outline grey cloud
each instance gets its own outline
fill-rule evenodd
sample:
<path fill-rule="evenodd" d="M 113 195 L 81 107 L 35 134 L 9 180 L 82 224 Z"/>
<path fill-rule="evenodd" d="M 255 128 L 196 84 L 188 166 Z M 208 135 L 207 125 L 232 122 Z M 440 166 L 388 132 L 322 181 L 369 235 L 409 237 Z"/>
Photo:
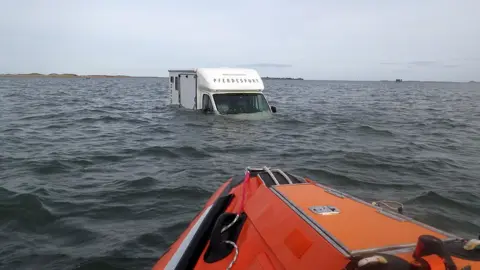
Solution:
<path fill-rule="evenodd" d="M 473 58 L 466 58 L 463 60 L 468 61 L 479 62 L 480 60 L 480 58 L 476 57 L 471 57 Z"/>
<path fill-rule="evenodd" d="M 428 61 L 421 60 L 417 61 L 412 61 L 403 63 L 399 62 L 383 62 L 379 64 L 384 65 L 401 66 L 405 66 L 409 68 L 420 67 L 438 67 L 453 68 L 460 67 L 460 65 L 459 64 L 455 64 L 449 63 L 450 64 L 445 64 L 439 61 Z"/>
<path fill-rule="evenodd" d="M 437 61 L 413 61 L 408 63 L 409 65 L 420 66 L 431 66 L 439 64 Z"/>
<path fill-rule="evenodd" d="M 395 62 L 383 62 L 379 64 L 383 65 L 400 65 L 403 63 Z"/>
<path fill-rule="evenodd" d="M 288 68 L 293 67 L 293 66 L 289 64 L 285 64 L 267 63 L 258 63 L 254 64 L 245 64 L 237 65 L 237 67 L 266 67 L 283 68 Z"/>
<path fill-rule="evenodd" d="M 384 65 L 400 65 L 417 66 L 432 66 L 440 64 L 440 62 L 436 61 L 431 61 L 419 60 L 415 60 L 417 61 L 403 62 L 382 62 L 379 64 Z"/>
<path fill-rule="evenodd" d="M 274 77 L 298 77 L 317 79 L 350 79 L 373 80 L 396 77 L 398 69 L 405 70 L 400 77 L 410 80 L 434 79 L 439 80 L 480 80 L 479 36 L 471 33 L 480 33 L 480 0 L 465 0 L 460 6 L 454 1 L 416 0 L 392 1 L 302 1 L 246 0 L 233 8 L 219 0 L 212 0 L 207 3 L 191 0 L 184 0 L 181 5 L 173 1 L 144 0 L 141 4 L 130 1 L 105 0 L 101 1 L 86 0 L 82 1 L 25 0 L 21 1 L 2 1 L 0 12 L 0 31 L 2 38 L 0 45 L 0 73 L 38 73 L 121 74 L 144 76 L 166 75 L 168 69 L 226 65 L 259 68 L 263 75 Z"/>

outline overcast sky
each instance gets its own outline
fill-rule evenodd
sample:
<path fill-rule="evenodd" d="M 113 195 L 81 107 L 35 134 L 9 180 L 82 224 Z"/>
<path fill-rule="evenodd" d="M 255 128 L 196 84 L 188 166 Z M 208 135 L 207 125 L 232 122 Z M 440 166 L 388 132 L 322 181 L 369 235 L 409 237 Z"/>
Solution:
<path fill-rule="evenodd" d="M 480 80 L 480 0 L 345 0 L 341 1 L 305 0 L 245 0 L 241 1 L 197 0 L 168 1 L 156 0 L 88 0 L 68 1 L 0 0 L 0 73 L 24 73 L 28 72 L 94 74 L 114 74 L 166 76 L 169 68 L 215 67 L 220 66 L 254 66 L 263 76 L 299 76 L 310 79 L 376 80 L 402 78 L 406 80 L 448 80 L 459 81 Z"/>

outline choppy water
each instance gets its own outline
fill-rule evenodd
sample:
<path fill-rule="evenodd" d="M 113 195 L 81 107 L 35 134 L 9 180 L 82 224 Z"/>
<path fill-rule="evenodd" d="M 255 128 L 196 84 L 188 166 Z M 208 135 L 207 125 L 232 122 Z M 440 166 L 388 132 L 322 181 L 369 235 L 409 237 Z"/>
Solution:
<path fill-rule="evenodd" d="M 289 81 L 266 81 L 266 95 L 279 110 L 273 119 L 261 121 L 244 121 L 208 116 L 167 106 L 169 99 L 166 79 L 0 79 L 0 268 L 8 269 L 148 269 L 185 228 L 216 187 L 231 175 L 241 173 L 245 167 L 266 165 L 283 168 L 338 188 L 367 200 L 392 199 L 404 202 L 407 214 L 427 223 L 466 237 L 475 237 L 480 231 L 480 84 Z"/>

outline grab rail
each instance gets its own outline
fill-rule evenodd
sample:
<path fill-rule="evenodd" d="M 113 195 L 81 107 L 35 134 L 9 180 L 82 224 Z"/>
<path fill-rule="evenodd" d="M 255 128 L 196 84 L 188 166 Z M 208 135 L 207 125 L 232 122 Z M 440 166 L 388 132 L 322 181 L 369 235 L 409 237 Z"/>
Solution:
<path fill-rule="evenodd" d="M 288 184 L 293 184 L 293 182 L 291 178 L 283 171 L 280 169 L 270 169 L 269 167 L 265 166 L 264 166 L 260 168 L 254 168 L 249 166 L 245 169 L 251 172 L 266 172 L 271 178 L 275 185 L 280 185 L 280 181 L 275 177 L 274 172 L 277 173 L 278 173 L 286 180 Z"/>
<path fill-rule="evenodd" d="M 278 180 L 273 174 L 271 170 L 266 166 L 263 167 L 263 168 L 269 175 L 275 183 L 276 185 L 280 185 L 279 181 Z"/>
<path fill-rule="evenodd" d="M 293 183 L 289 176 L 281 170 L 279 169 L 275 169 L 271 170 L 273 172 L 277 172 L 281 174 L 287 181 L 289 184 L 293 184 Z"/>

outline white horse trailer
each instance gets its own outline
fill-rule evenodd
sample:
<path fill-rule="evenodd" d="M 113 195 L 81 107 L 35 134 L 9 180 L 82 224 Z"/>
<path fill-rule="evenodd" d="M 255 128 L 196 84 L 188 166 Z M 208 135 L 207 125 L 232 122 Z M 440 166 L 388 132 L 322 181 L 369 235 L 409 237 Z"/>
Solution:
<path fill-rule="evenodd" d="M 276 108 L 269 105 L 263 94 L 264 86 L 262 79 L 256 70 L 252 69 L 228 68 L 200 68 L 188 70 L 169 70 L 169 81 L 171 97 L 171 104 L 180 106 L 188 109 L 201 110 L 206 113 L 213 113 L 222 115 L 243 114 L 270 114 L 276 112 Z"/>

